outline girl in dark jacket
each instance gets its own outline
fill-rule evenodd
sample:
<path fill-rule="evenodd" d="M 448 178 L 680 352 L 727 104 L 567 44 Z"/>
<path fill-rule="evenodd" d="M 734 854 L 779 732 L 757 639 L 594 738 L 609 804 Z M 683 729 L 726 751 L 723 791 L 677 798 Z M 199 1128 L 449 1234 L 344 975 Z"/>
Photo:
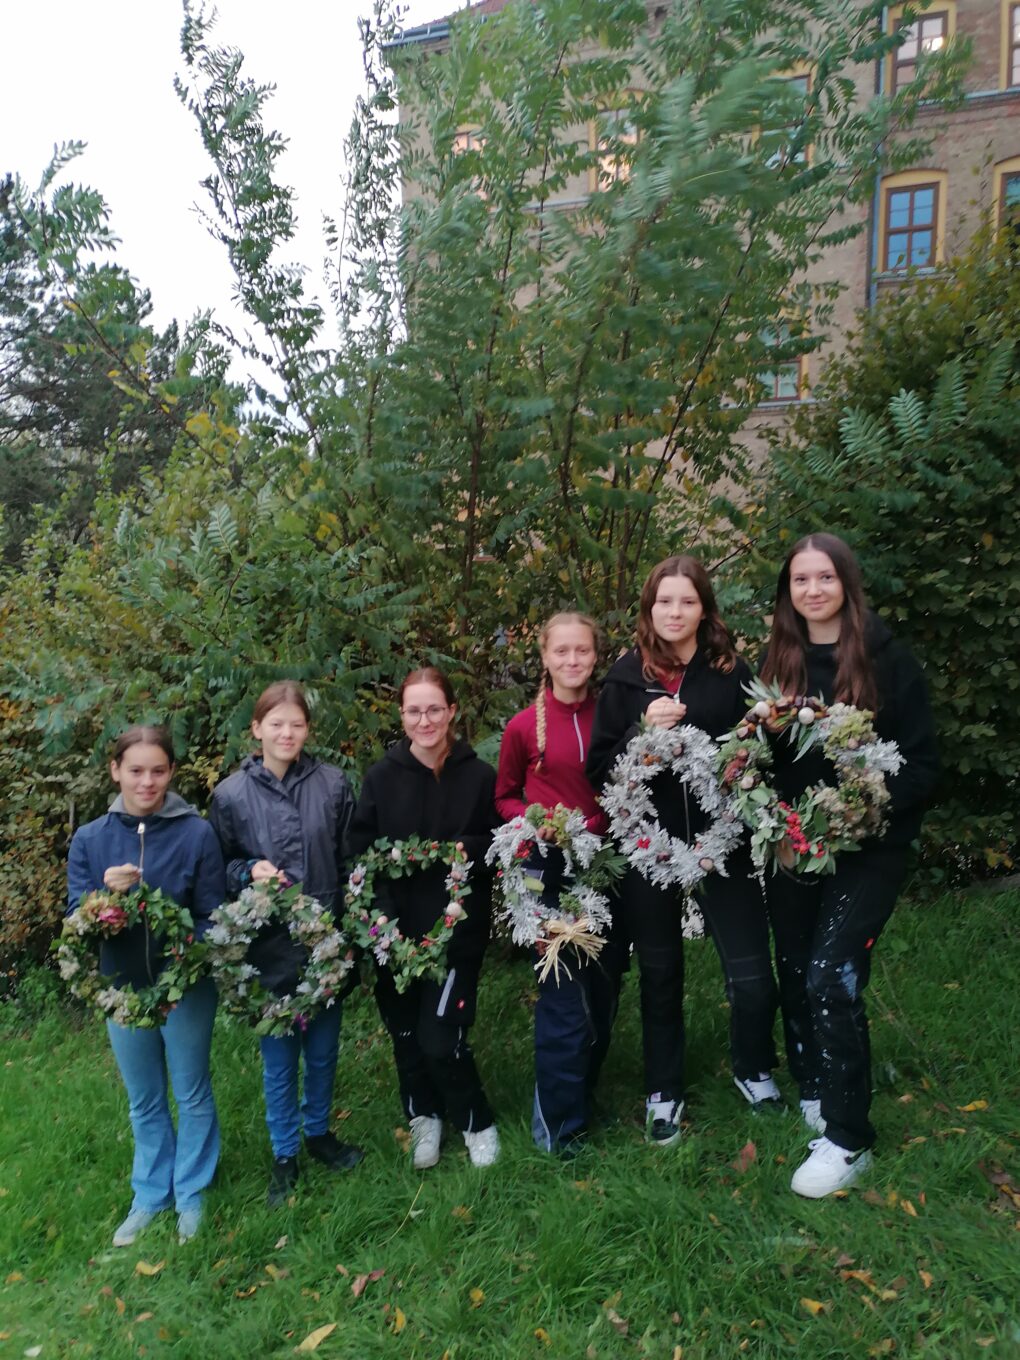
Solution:
<path fill-rule="evenodd" d="M 419 979 L 399 994 L 388 969 L 377 969 L 376 1000 L 392 1040 L 402 1101 L 410 1124 L 414 1167 L 424 1169 L 438 1162 L 444 1115 L 462 1133 L 473 1165 L 490 1166 L 499 1155 L 498 1134 L 466 1036 L 475 1015 L 478 978 L 489 935 L 491 911 L 491 876 L 483 861 L 496 821 L 493 799 L 495 772 L 451 731 L 457 708 L 450 683 L 442 672 L 432 667 L 412 672 L 401 685 L 399 699 L 405 736 L 367 771 L 351 825 L 349 843 L 352 858 L 380 839 L 404 840 L 413 835 L 462 845 L 472 865 L 465 918 L 456 925 L 448 947 L 448 973 L 442 982 Z M 403 936 L 421 941 L 447 907 L 446 869 L 439 864 L 379 886 L 375 906 L 384 894 L 389 917 L 398 919 Z"/>
<path fill-rule="evenodd" d="M 690 723 L 716 738 L 731 729 L 747 709 L 744 687 L 751 677 L 748 666 L 736 654 L 705 569 L 691 556 L 673 556 L 655 566 L 641 592 L 636 646 L 613 664 L 599 695 L 587 771 L 597 790 L 603 788 L 614 762 L 639 731 L 642 720 L 661 728 Z M 639 959 L 646 1102 L 650 1141 L 662 1147 L 678 1139 L 684 1104 L 684 953 L 681 904 L 677 892 L 653 886 L 639 871 L 629 868 L 619 891 L 621 920 Z M 726 877 L 711 873 L 701 883 L 700 905 L 720 955 L 731 1007 L 731 1049 L 736 1085 L 755 1106 L 778 1101 L 779 1093 L 770 1074 L 776 1058 L 771 1036 L 776 1004 L 764 904 L 746 852 L 729 856 Z M 652 796 L 659 821 L 668 832 L 691 843 L 706 821 L 682 782 L 666 771 L 652 782 Z"/>
<path fill-rule="evenodd" d="M 353 797 L 343 772 L 304 754 L 311 715 L 301 686 L 289 680 L 270 685 L 256 701 L 251 732 L 261 746 L 261 755 L 250 756 L 214 792 L 209 816 L 226 858 L 228 891 L 235 897 L 248 884 L 273 881 L 296 884 L 332 911 L 340 907 L 343 877 L 342 843 L 353 809 Z M 274 1157 L 268 1196 L 270 1205 L 282 1204 L 298 1181 L 302 1124 L 307 1154 L 333 1171 L 352 1169 L 364 1156 L 360 1148 L 339 1141 L 328 1131 L 341 1028 L 341 1006 L 339 1001 L 313 1018 L 306 1027 L 285 1037 L 261 1037 L 266 1118 Z M 258 964 L 264 983 L 281 993 L 294 990 L 304 958 L 283 929 L 259 943 Z M 302 1053 L 305 1066 L 302 1103 L 298 1106 L 298 1077 Z"/>
<path fill-rule="evenodd" d="M 134 1144 L 132 1209 L 113 1237 L 114 1246 L 129 1246 L 157 1213 L 176 1205 L 180 1241 L 191 1239 L 200 1225 L 203 1192 L 213 1178 L 219 1155 L 219 1131 L 210 1078 L 209 1057 L 217 993 L 208 977 L 189 988 L 160 1028 L 124 1027 L 107 1020 L 109 1038 L 127 1091 Z M 169 788 L 175 767 L 170 735 L 161 727 L 137 726 L 124 733 L 116 742 L 109 772 L 121 791 L 107 814 L 79 828 L 71 841 L 68 866 L 68 910 L 77 908 L 85 894 L 103 889 L 123 893 L 143 882 L 163 892 L 191 913 L 199 939 L 209 929 L 211 912 L 223 902 L 225 894 L 223 863 L 216 837 L 206 821 Z M 103 943 L 99 967 L 115 986 L 141 987 L 158 975 L 163 963 L 158 943 L 143 926 L 136 926 Z M 168 1071 L 179 1114 L 175 1133 L 167 1096 Z"/>
<path fill-rule="evenodd" d="M 906 871 L 908 847 L 919 831 L 923 807 L 939 766 L 925 677 L 911 654 L 866 607 L 859 568 L 847 544 L 831 534 L 814 534 L 794 545 L 779 574 L 772 632 L 762 675 L 792 695 L 808 695 L 872 710 L 879 737 L 897 742 L 905 762 L 897 776 L 887 778 L 892 810 L 885 834 L 838 858 L 834 875 L 812 881 L 779 872 L 768 885 L 789 1065 L 799 1083 L 804 1120 L 822 1136 L 812 1142 L 810 1155 L 794 1174 L 792 1189 L 815 1199 L 852 1184 L 870 1164 L 875 1132 L 869 1120 L 871 1081 L 868 1025 L 863 999 L 870 972 L 871 951 L 893 908 Z M 792 802 L 814 783 L 834 783 L 834 772 L 817 749 L 795 762 L 793 749 L 784 741 L 777 743 L 775 783 L 785 800 Z"/>
<path fill-rule="evenodd" d="M 496 789 L 496 809 L 505 821 L 522 814 L 535 802 L 551 810 L 558 804 L 581 811 L 590 830 L 602 835 L 608 826 L 584 772 L 595 713 L 595 699 L 588 687 L 597 658 L 598 635 L 595 623 L 583 614 L 563 613 L 552 617 L 539 634 L 543 673 L 536 702 L 510 719 L 501 742 Z M 588 1130 L 590 1098 L 608 1048 L 626 953 L 612 934 L 594 962 L 570 961 L 570 976 L 548 976 L 540 983 L 535 1013 L 535 1084 L 532 1131 L 537 1146 L 569 1157 L 577 1149 Z M 528 865 L 557 897 L 551 854 Z"/>

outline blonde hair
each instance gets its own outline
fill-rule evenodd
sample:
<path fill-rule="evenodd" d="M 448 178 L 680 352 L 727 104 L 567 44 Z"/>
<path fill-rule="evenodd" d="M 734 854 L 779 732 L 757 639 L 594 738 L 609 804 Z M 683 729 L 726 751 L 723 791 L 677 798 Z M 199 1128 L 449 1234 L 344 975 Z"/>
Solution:
<path fill-rule="evenodd" d="M 577 612 L 561 612 L 548 619 L 539 631 L 538 639 L 540 650 L 545 650 L 551 631 L 556 627 L 562 625 L 578 625 L 586 627 L 591 631 L 594 649 L 598 651 L 601 639 L 599 627 L 593 619 L 587 615 Z M 536 772 L 542 769 L 544 758 L 547 733 L 546 692 L 551 680 L 544 664 L 535 701 L 536 719 L 536 740 L 538 757 L 535 768 Z"/>

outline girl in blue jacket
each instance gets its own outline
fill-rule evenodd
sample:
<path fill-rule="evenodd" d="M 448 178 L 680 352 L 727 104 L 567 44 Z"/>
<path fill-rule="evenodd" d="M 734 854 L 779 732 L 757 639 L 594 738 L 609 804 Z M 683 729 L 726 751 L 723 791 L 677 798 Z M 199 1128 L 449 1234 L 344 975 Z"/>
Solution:
<path fill-rule="evenodd" d="M 345 776 L 339 769 L 304 754 L 311 719 L 303 689 L 297 682 L 279 681 L 267 687 L 255 704 L 251 732 L 262 748 L 216 788 L 209 813 L 227 863 L 227 881 L 232 897 L 253 882 L 300 883 L 304 891 L 335 912 L 342 908 L 343 867 L 342 844 L 355 804 Z M 361 1148 L 338 1141 L 329 1129 L 334 1081 L 339 1051 L 341 1010 L 339 1002 L 314 1017 L 303 1031 L 260 1039 L 267 1124 L 274 1157 L 268 1193 L 270 1207 L 284 1202 L 297 1184 L 302 1126 L 307 1154 L 334 1171 L 351 1169 L 364 1157 Z M 304 959 L 283 930 L 260 943 L 257 962 L 264 985 L 281 993 L 294 990 Z M 298 1080 L 302 1054 L 305 1062 L 303 1099 L 299 1107 Z"/>
<path fill-rule="evenodd" d="M 180 1241 L 194 1237 L 202 1216 L 202 1193 L 214 1176 L 219 1154 L 219 1131 L 210 1078 L 209 1057 L 217 993 L 207 977 L 189 989 L 159 1029 L 127 1027 L 106 1021 L 112 1047 L 127 1091 L 134 1144 L 131 1210 L 112 1238 L 115 1246 L 129 1246 L 157 1213 L 176 1205 Z M 170 735 L 162 727 L 138 726 L 126 731 L 115 744 L 109 773 L 121 791 L 107 814 L 79 828 L 71 842 L 68 869 L 68 909 L 76 908 L 87 893 L 103 890 L 126 892 L 142 882 L 167 894 L 192 914 L 199 938 L 208 930 L 211 912 L 225 900 L 224 862 L 211 826 L 169 787 L 175 767 Z M 137 926 L 104 943 L 100 958 L 100 970 L 118 986 L 140 986 L 151 981 L 161 967 L 158 943 L 144 926 Z M 175 1132 L 167 1097 L 168 1071 L 179 1113 Z"/>

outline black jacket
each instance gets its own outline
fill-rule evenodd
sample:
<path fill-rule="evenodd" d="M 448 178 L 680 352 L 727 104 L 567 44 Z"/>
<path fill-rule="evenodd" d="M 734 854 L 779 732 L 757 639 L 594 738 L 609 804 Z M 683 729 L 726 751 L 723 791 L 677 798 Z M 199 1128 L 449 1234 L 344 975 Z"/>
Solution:
<path fill-rule="evenodd" d="M 669 693 L 657 680 L 649 681 L 643 676 L 640 652 L 635 648 L 617 660 L 603 682 L 596 710 L 586 771 L 597 793 L 603 789 L 616 758 L 639 731 L 641 717 L 654 700 Z M 688 709 L 681 725 L 694 725 L 716 739 L 733 728 L 750 705 L 744 690 L 752 675 L 746 662 L 738 657 L 732 670 L 728 673 L 712 667 L 700 649 L 693 655 L 684 675 L 678 698 Z M 689 841 L 704 828 L 706 819 L 693 801 L 687 798 L 685 786 L 667 772 L 657 777 L 651 784 L 651 795 L 661 823 L 667 831 Z"/>
<path fill-rule="evenodd" d="M 208 815 L 220 842 L 226 863 L 228 891 L 235 897 L 247 882 L 250 862 L 265 858 L 284 871 L 291 882 L 301 884 L 304 891 L 332 910 L 341 908 L 344 877 L 343 842 L 355 803 L 345 775 L 337 768 L 302 754 L 280 780 L 265 768 L 261 756 L 248 756 L 238 770 L 216 787 Z"/>
<path fill-rule="evenodd" d="M 380 838 L 403 840 L 413 835 L 435 840 L 462 843 L 473 866 L 469 880 L 471 891 L 464 903 L 466 918 L 456 926 L 447 952 L 451 966 L 480 960 L 488 942 L 491 913 L 492 871 L 485 866 L 484 857 L 499 819 L 494 802 L 495 770 L 479 758 L 467 742 L 456 740 L 437 781 L 434 772 L 411 755 L 409 739 L 403 738 L 367 771 L 348 834 L 347 849 L 350 861 Z M 446 872 L 441 864 L 395 880 L 376 879 L 375 906 L 386 904 L 388 914 L 398 917 L 403 934 L 420 940 L 433 926 L 449 900 L 444 887 Z"/>
<path fill-rule="evenodd" d="M 934 725 L 925 678 L 918 663 L 906 646 L 896 640 L 884 622 L 869 610 L 866 639 L 874 668 L 879 700 L 874 724 L 880 738 L 897 742 L 905 763 L 897 775 L 886 779 L 891 797 L 888 828 L 881 842 L 889 846 L 906 846 L 918 835 L 925 803 L 934 785 L 939 765 Z M 795 747 L 784 737 L 774 742 L 776 786 L 788 802 L 797 799 L 811 784 L 835 782 L 835 771 L 817 747 L 799 760 L 795 760 Z M 837 665 L 836 644 L 808 644 L 806 648 L 807 694 L 832 702 Z"/>

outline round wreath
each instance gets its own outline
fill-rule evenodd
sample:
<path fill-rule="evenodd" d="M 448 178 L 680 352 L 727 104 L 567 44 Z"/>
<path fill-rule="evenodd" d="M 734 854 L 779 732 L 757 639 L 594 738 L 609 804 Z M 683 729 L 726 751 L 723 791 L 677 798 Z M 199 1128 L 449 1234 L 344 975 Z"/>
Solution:
<path fill-rule="evenodd" d="M 732 797 L 740 818 L 751 829 L 751 858 L 759 870 L 769 864 L 803 874 L 834 872 L 837 854 L 857 849 L 864 839 L 882 834 L 885 826 L 885 810 L 890 798 L 885 777 L 899 771 L 904 761 L 896 743 L 877 738 L 871 712 L 841 703 L 826 706 L 818 699 L 784 695 L 779 688 L 756 680 L 747 691 L 756 702 L 721 747 L 718 759 L 719 782 Z M 838 774 L 836 788 L 822 783 L 811 787 L 792 805 L 782 800 L 766 776 L 773 762 L 765 733 L 787 733 L 798 747 L 798 757 L 819 743 Z"/>
<path fill-rule="evenodd" d="M 236 901 L 225 904 L 212 913 L 213 924 L 207 934 L 213 973 L 224 1009 L 250 1023 L 258 1035 L 288 1036 L 296 1028 L 305 1029 L 312 1018 L 342 998 L 344 980 L 355 964 L 353 950 L 328 909 L 296 887 L 283 888 L 269 881 L 245 887 Z M 295 992 L 279 996 L 262 985 L 259 970 L 247 959 L 250 947 L 261 933 L 274 924 L 285 925 L 291 940 L 305 950 L 306 960 Z"/>
<path fill-rule="evenodd" d="M 718 744 L 699 728 L 687 725 L 670 729 L 644 726 L 617 759 L 600 801 L 610 818 L 610 831 L 630 865 L 659 887 L 679 886 L 687 895 L 710 871 L 725 874 L 725 860 L 743 837 L 743 826 L 730 799 L 720 787 L 716 772 Z M 666 771 L 684 783 L 710 822 L 691 844 L 668 833 L 658 821 L 649 786 L 654 778 Z M 703 934 L 701 915 L 688 896 L 685 906 L 685 935 Z"/>
<path fill-rule="evenodd" d="M 583 814 L 559 804 L 551 810 L 534 803 L 495 832 L 485 862 L 500 864 L 497 874 L 503 899 L 502 917 L 509 923 L 515 944 L 543 947 L 542 957 L 535 966 L 541 982 L 552 972 L 558 984 L 560 968 L 572 976 L 561 954 L 570 946 L 579 958 L 596 959 L 604 946 L 603 931 L 612 923 L 608 896 L 601 890 L 622 873 L 622 858 L 602 838 L 588 829 Z M 554 845 L 564 858 L 564 878 L 573 882 L 561 891 L 557 909 L 551 909 L 542 901 L 542 885 L 527 865 L 535 853 L 545 859 Z M 553 833 L 548 840 L 538 835 L 544 827 Z"/>
<path fill-rule="evenodd" d="M 393 843 L 383 837 L 361 856 L 348 878 L 344 924 L 354 943 L 379 966 L 389 968 L 398 992 L 405 992 L 414 980 L 423 976 L 441 982 L 447 974 L 447 948 L 455 926 L 467 916 L 462 903 L 471 891 L 468 880 L 472 865 L 463 849 L 456 844 L 413 837 Z M 404 936 L 397 922 L 372 905 L 377 878 L 401 878 L 439 863 L 448 867 L 445 887 L 449 900 L 442 914 L 420 942 Z"/>
<path fill-rule="evenodd" d="M 195 942 L 193 919 L 189 911 L 161 892 L 143 884 L 126 893 L 103 890 L 92 892 L 64 919 L 61 935 L 54 944 L 60 974 L 75 996 L 94 1007 L 105 1017 L 122 1026 L 153 1028 L 161 1026 L 187 990 L 207 970 L 206 947 Z M 99 942 L 117 936 L 138 925 L 144 925 L 157 940 L 164 957 L 160 973 L 150 985 L 140 989 L 113 986 L 99 971 Z"/>

